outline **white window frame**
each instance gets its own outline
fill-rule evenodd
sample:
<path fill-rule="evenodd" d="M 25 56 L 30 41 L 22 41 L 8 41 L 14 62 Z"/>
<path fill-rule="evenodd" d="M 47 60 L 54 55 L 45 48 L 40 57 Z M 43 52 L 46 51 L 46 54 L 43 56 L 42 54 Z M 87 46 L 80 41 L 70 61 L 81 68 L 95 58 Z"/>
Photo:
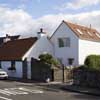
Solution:
<path fill-rule="evenodd" d="M 70 47 L 71 43 L 71 39 L 68 37 L 64 37 L 60 38 L 58 38 L 58 45 L 60 48 L 63 47 Z M 60 39 L 61 39 L 62 44 L 60 44 Z"/>

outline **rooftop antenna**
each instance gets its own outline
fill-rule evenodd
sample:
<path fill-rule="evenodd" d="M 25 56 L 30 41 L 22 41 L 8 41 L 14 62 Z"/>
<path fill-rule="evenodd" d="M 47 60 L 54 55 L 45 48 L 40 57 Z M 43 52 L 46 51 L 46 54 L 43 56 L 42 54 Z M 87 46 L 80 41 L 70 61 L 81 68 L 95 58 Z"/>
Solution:
<path fill-rule="evenodd" d="M 92 26 L 90 23 L 90 30 Z"/>

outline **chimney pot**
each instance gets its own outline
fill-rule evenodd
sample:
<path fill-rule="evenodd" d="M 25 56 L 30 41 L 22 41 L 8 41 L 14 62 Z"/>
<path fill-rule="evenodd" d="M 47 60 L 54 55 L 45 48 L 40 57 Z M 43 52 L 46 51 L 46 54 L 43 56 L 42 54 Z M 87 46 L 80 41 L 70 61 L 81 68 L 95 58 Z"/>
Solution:
<path fill-rule="evenodd" d="M 10 37 L 8 36 L 10 35 L 6 34 L 6 38 Z"/>
<path fill-rule="evenodd" d="M 9 35 L 7 33 L 6 36 L 3 41 L 4 43 L 10 41 L 11 39 Z"/>
<path fill-rule="evenodd" d="M 38 38 L 42 38 L 41 37 L 46 35 L 44 31 L 43 32 L 43 28 L 40 28 L 40 31 L 38 32 L 37 33 Z"/>
<path fill-rule="evenodd" d="M 92 26 L 90 23 L 90 30 Z"/>
<path fill-rule="evenodd" d="M 40 28 L 40 32 L 43 33 L 43 28 Z"/>

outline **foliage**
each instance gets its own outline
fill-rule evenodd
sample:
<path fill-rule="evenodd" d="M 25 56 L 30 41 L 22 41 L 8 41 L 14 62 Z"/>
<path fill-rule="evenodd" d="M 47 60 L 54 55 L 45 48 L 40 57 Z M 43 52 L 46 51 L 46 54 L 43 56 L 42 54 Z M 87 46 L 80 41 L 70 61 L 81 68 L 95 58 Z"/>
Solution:
<path fill-rule="evenodd" d="M 41 54 L 39 57 L 40 61 L 47 63 L 47 64 L 51 64 L 52 62 L 52 56 L 49 54 Z"/>
<path fill-rule="evenodd" d="M 87 68 L 95 70 L 100 70 L 100 55 L 89 55 L 85 60 L 84 64 Z"/>
<path fill-rule="evenodd" d="M 53 56 L 47 53 L 48 54 L 41 54 L 39 57 L 40 61 L 41 61 L 48 64 L 52 64 L 56 66 L 60 64 L 57 60 L 53 58 Z"/>

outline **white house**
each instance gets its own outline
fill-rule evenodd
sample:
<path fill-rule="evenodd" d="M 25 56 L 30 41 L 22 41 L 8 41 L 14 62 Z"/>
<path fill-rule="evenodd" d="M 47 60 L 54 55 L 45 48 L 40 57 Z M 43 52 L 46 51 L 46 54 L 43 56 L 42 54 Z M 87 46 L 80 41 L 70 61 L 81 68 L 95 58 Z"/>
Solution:
<path fill-rule="evenodd" d="M 51 37 L 51 39 L 50 39 L 53 45 L 54 51 L 54 53 L 55 57 L 59 59 L 65 66 L 69 66 L 71 63 L 75 66 L 81 65 L 85 63 L 84 62 L 85 58 L 89 55 L 94 54 L 100 55 L 100 33 L 98 32 L 94 29 L 90 27 L 87 27 L 71 23 L 64 21 L 62 21 L 62 22 L 56 30 Z"/>
<path fill-rule="evenodd" d="M 31 76 L 31 58 L 39 59 L 38 58 L 39 55 L 44 53 L 48 53 L 52 55 L 53 51 L 52 52 L 53 48 L 52 45 L 49 41 L 47 36 L 45 32 L 42 31 L 42 28 L 40 32 L 39 31 L 37 37 L 33 37 L 21 39 L 18 39 L 11 41 L 10 40 L 4 43 L 0 48 L 0 64 L 1 68 L 2 68 L 8 73 L 9 77 L 25 78 L 29 78 L 30 80 Z M 17 69 L 15 70 L 11 70 L 12 68 Z"/>

